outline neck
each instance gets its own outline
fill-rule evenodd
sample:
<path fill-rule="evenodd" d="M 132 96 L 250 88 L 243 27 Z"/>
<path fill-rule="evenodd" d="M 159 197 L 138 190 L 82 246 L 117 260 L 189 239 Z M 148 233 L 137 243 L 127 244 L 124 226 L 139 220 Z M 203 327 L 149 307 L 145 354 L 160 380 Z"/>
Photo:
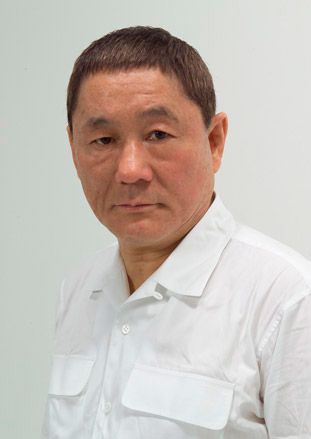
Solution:
<path fill-rule="evenodd" d="M 171 245 L 157 249 L 150 249 L 144 248 L 143 250 L 139 248 L 134 248 L 123 246 L 119 241 L 120 247 L 120 252 L 124 263 L 128 278 L 130 293 L 131 294 L 155 271 L 163 263 L 181 241 L 178 241 Z"/>
<path fill-rule="evenodd" d="M 155 246 L 141 246 L 128 241 L 119 240 L 120 253 L 124 263 L 128 279 L 130 294 L 140 287 L 143 283 L 152 273 L 158 269 L 161 265 L 173 251 L 185 236 L 204 214 L 215 199 L 215 193 L 213 193 L 207 208 L 201 211 L 197 216 L 195 221 L 191 221 L 187 226 L 178 231 L 170 242 L 166 241 L 166 242 L 159 243 Z"/>

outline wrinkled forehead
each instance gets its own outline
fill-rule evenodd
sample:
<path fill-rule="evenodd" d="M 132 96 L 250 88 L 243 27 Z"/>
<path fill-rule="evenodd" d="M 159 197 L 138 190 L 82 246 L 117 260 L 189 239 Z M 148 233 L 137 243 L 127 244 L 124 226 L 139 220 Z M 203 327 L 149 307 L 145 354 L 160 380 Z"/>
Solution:
<path fill-rule="evenodd" d="M 104 108 L 115 109 L 121 106 L 125 108 L 127 107 L 134 111 L 136 107 L 147 115 L 172 117 L 169 107 L 176 109 L 176 103 L 180 100 L 193 103 L 193 101 L 187 97 L 175 75 L 171 74 L 163 74 L 160 69 L 135 69 L 130 70 L 108 71 L 101 71 L 85 77 L 81 85 L 75 111 L 75 113 L 81 114 L 81 112 L 99 112 Z M 151 106 L 152 110 L 147 108 Z"/>
<path fill-rule="evenodd" d="M 206 131 L 201 110 L 198 105 L 184 94 L 175 76 L 163 74 L 159 69 L 138 70 L 111 72 L 99 72 L 85 79 L 81 87 L 79 101 L 73 119 L 72 130 L 82 135 L 96 131 L 113 130 L 119 130 L 118 132 L 136 133 L 141 129 L 145 129 L 153 124 L 157 124 L 165 130 L 177 130 L 181 133 L 187 131 L 191 133 L 193 129 Z"/>
<path fill-rule="evenodd" d="M 73 110 L 74 113 L 78 105 L 81 94 L 88 94 L 92 92 L 92 87 L 88 87 L 90 83 L 97 84 L 101 80 L 106 79 L 105 87 L 108 92 L 110 86 L 118 86 L 120 90 L 124 89 L 129 81 L 136 77 L 138 81 L 146 76 L 150 77 L 150 73 L 156 73 L 150 80 L 160 82 L 166 79 L 185 97 L 189 98 L 185 90 L 181 80 L 172 70 L 164 70 L 158 66 L 154 67 L 144 67 L 120 69 L 103 69 L 90 73 L 89 73 L 82 78 L 76 92 L 75 103 Z"/>

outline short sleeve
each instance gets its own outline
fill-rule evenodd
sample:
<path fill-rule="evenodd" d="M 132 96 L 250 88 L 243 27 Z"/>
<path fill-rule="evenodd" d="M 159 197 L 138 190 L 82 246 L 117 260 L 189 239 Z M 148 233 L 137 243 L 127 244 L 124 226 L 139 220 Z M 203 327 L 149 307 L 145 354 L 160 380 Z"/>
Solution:
<path fill-rule="evenodd" d="M 278 324 L 263 348 L 261 358 L 261 369 L 263 384 L 262 394 L 264 405 L 264 415 L 269 437 L 275 439 L 311 439 L 311 295 L 308 291 L 301 299 L 284 307 L 282 314 Z"/>

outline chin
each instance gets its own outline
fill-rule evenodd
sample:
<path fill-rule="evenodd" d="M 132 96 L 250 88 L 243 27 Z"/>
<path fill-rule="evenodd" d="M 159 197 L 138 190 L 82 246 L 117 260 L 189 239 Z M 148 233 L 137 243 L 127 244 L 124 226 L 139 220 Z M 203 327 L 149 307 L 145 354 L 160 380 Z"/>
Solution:
<path fill-rule="evenodd" d="M 161 237 L 163 237 L 163 234 L 160 234 L 153 231 L 141 230 L 140 231 L 136 233 L 132 231 L 127 233 L 117 234 L 116 233 L 117 238 L 121 241 L 135 244 L 136 243 L 140 245 L 144 245 L 153 244 L 161 240 Z"/>
<path fill-rule="evenodd" d="M 111 231 L 118 239 L 120 243 L 133 247 L 138 247 L 155 246 L 163 240 L 164 231 L 155 230 L 155 229 L 150 230 L 150 228 L 146 229 L 142 227 L 136 229 L 135 231 L 133 227 L 131 230 L 123 230 L 122 232 L 119 230 Z"/>
<path fill-rule="evenodd" d="M 99 221 L 106 227 L 120 240 L 131 241 L 147 241 L 159 238 L 165 233 L 166 227 L 159 227 L 159 222 L 153 219 L 147 218 L 141 218 L 137 220 L 130 219 L 121 221 L 120 220 L 116 221 L 113 220 L 109 221 Z"/>

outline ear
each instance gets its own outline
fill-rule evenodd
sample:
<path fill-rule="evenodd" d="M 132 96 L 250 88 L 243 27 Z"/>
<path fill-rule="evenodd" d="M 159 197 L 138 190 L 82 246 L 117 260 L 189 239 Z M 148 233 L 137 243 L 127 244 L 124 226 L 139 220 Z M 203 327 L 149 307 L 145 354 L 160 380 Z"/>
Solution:
<path fill-rule="evenodd" d="M 78 178 L 79 176 L 79 163 L 77 154 L 76 147 L 74 143 L 73 137 L 73 133 L 69 126 L 68 125 L 66 129 L 71 149 L 73 161 L 77 172 Z"/>
<path fill-rule="evenodd" d="M 213 164 L 213 168 L 214 174 L 220 169 L 224 148 L 228 127 L 228 119 L 226 114 L 222 112 L 217 114 L 213 117 L 208 130 L 208 135 Z"/>

